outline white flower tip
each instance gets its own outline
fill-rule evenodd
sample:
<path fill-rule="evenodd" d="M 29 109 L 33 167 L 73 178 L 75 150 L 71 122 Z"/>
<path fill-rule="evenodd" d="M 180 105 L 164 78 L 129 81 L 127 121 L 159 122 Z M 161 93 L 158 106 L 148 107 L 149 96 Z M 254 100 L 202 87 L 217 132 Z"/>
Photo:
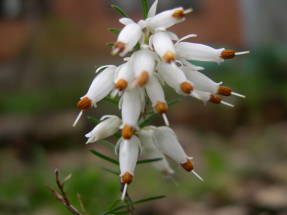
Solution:
<path fill-rule="evenodd" d="M 250 53 L 249 49 L 248 51 L 236 52 L 235 55 L 237 56 L 241 55 L 250 54 Z"/>
<path fill-rule="evenodd" d="M 200 181 L 204 182 L 204 179 L 197 173 L 193 170 L 191 171 L 193 175 L 199 179 Z"/>
<path fill-rule="evenodd" d="M 232 108 L 234 107 L 234 105 L 225 101 L 220 101 L 221 104 L 228 106 Z"/>
<path fill-rule="evenodd" d="M 124 186 L 124 188 L 122 192 L 121 199 L 123 201 L 124 201 L 127 191 L 128 186 L 127 182 Z"/>
<path fill-rule="evenodd" d="M 81 110 L 78 115 L 73 124 L 73 127 L 75 127 L 80 119 L 83 113 L 83 110 Z"/>
<path fill-rule="evenodd" d="M 163 112 L 162 116 L 165 123 L 165 125 L 169 127 L 170 125 L 169 121 L 166 114 L 164 113 Z"/>
<path fill-rule="evenodd" d="M 243 98 L 246 98 L 246 96 L 235 92 L 231 92 L 232 95 Z"/>

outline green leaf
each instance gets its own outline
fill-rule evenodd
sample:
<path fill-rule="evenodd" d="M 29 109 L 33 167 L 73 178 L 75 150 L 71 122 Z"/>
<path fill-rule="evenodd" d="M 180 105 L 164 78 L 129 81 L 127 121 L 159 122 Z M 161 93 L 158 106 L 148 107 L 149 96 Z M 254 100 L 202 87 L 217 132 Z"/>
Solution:
<path fill-rule="evenodd" d="M 120 173 L 114 170 L 104 167 L 102 169 L 105 171 L 117 176 L 119 176 Z"/>
<path fill-rule="evenodd" d="M 124 17 L 128 17 L 126 13 L 119 7 L 115 5 L 111 5 L 112 8 L 116 11 L 122 16 Z"/>
<path fill-rule="evenodd" d="M 153 159 L 140 160 L 136 163 L 139 164 L 143 164 L 147 163 L 156 162 L 161 160 L 164 158 L 155 158 Z"/>
<path fill-rule="evenodd" d="M 95 150 L 90 150 L 90 152 L 102 159 L 110 162 L 111 163 L 118 165 L 119 165 L 119 162 L 118 161 L 103 154 Z"/>
<path fill-rule="evenodd" d="M 120 30 L 115 28 L 109 28 L 108 30 L 113 33 L 115 34 L 119 34 L 120 32 Z"/>
<path fill-rule="evenodd" d="M 107 46 L 114 46 L 115 43 L 113 42 L 108 42 L 104 44 Z"/>
<path fill-rule="evenodd" d="M 113 104 L 118 105 L 119 104 L 119 100 L 115 98 L 107 97 L 105 98 L 104 99 L 104 100 Z"/>
<path fill-rule="evenodd" d="M 143 10 L 144 18 L 147 18 L 149 8 L 148 10 L 149 7 L 148 2 L 148 0 L 141 0 Z"/>
<path fill-rule="evenodd" d="M 112 148 L 114 148 L 114 144 L 112 142 L 105 140 L 99 140 L 98 142 L 102 144 L 106 145 Z"/>

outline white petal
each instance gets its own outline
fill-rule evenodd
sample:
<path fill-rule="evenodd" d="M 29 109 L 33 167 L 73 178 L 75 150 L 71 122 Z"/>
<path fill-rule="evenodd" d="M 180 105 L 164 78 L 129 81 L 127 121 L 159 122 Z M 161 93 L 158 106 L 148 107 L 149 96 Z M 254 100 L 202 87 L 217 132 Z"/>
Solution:
<path fill-rule="evenodd" d="M 211 96 L 211 93 L 209 92 L 202 91 L 198 90 L 194 90 L 193 93 L 192 95 L 191 93 L 192 96 L 204 102 L 205 103 L 209 101 Z"/>
<path fill-rule="evenodd" d="M 88 139 L 87 143 L 90 143 L 98 141 L 98 140 L 106 138 L 112 135 L 117 132 L 121 123 L 121 119 L 118 116 L 112 115 L 106 117 L 108 117 L 109 118 L 105 118 L 104 121 L 101 122 L 94 127 L 94 129 L 85 135 Z"/>
<path fill-rule="evenodd" d="M 153 46 L 157 54 L 163 59 L 164 59 L 164 56 L 168 53 L 166 52 L 170 52 L 175 55 L 175 50 L 174 45 L 171 39 L 169 34 L 166 32 L 158 32 L 151 37 L 152 43 Z"/>
<path fill-rule="evenodd" d="M 194 85 L 194 86 L 197 90 L 206 91 L 212 93 L 212 94 L 216 94 L 218 90 L 219 85 L 220 84 L 215 82 L 208 77 L 201 73 L 197 71 L 192 71 L 187 67 L 182 67 L 182 72 L 183 70 L 188 80 L 190 80 Z"/>
<path fill-rule="evenodd" d="M 165 29 L 170 27 L 185 20 L 185 18 L 176 18 L 172 16 L 175 11 L 179 10 L 183 10 L 182 6 L 178 8 L 176 8 L 169 10 L 164 11 L 154 16 L 147 19 L 147 27 L 152 31 L 154 31 L 159 28 L 163 28 Z"/>
<path fill-rule="evenodd" d="M 190 60 L 206 61 L 215 62 L 219 63 L 225 61 L 219 56 L 221 56 L 221 52 L 225 49 L 215 49 L 209 46 L 204 45 L 202 44 L 186 42 L 180 42 L 176 44 L 175 45 L 176 52 L 178 57 L 181 57 Z"/>
<path fill-rule="evenodd" d="M 124 80 L 128 83 L 128 87 L 130 87 L 134 79 L 134 74 L 130 64 L 130 61 L 129 61 L 125 63 L 120 66 L 119 67 L 118 71 L 117 76 L 115 79 L 115 83 L 117 83 L 120 79 Z"/>
<path fill-rule="evenodd" d="M 136 88 L 134 89 L 125 91 L 122 97 L 122 116 L 123 124 L 126 124 L 135 127 L 137 126 L 137 122 L 139 118 L 142 108 L 142 102 L 140 93 L 140 89 Z"/>
<path fill-rule="evenodd" d="M 167 103 L 166 102 L 164 92 L 164 91 L 161 85 L 156 76 L 153 76 L 150 80 L 148 84 L 145 87 L 147 94 L 151 101 L 152 102 L 152 106 L 155 106 L 158 101 Z"/>
<path fill-rule="evenodd" d="M 157 6 L 158 4 L 158 0 L 155 0 L 149 10 L 148 13 L 147 17 L 150 18 L 148 17 L 152 17 L 156 15 Z"/>
<path fill-rule="evenodd" d="M 126 25 L 135 23 L 133 20 L 129 18 L 123 17 L 124 18 L 120 18 L 119 21 L 121 24 Z"/>
<path fill-rule="evenodd" d="M 113 79 L 114 79 L 115 67 L 109 67 L 105 69 L 95 77 L 87 92 L 85 96 L 92 100 L 93 104 L 97 104 L 96 103 L 104 98 L 110 93 L 114 86 Z"/>
<path fill-rule="evenodd" d="M 184 151 L 177 138 L 174 132 L 171 128 L 164 126 L 160 127 L 158 127 L 154 129 L 155 145 L 165 154 L 175 161 L 180 164 L 185 163 L 188 159 L 188 157 Z"/>
<path fill-rule="evenodd" d="M 176 43 L 176 44 L 190 38 L 197 37 L 197 34 L 189 34 L 179 39 Z"/>
<path fill-rule="evenodd" d="M 133 176 L 136 165 L 138 159 L 139 151 L 140 140 L 134 135 L 130 140 L 121 140 L 119 148 L 119 159 L 121 176 L 127 172 Z"/>
<path fill-rule="evenodd" d="M 148 129 L 142 129 L 139 134 L 139 136 L 140 140 L 143 145 L 143 157 L 146 159 L 162 158 L 162 160 L 154 162 L 151 163 L 151 165 L 163 173 L 172 174 L 174 173 L 165 157 L 154 144 L 153 131 L 154 130 Z"/>

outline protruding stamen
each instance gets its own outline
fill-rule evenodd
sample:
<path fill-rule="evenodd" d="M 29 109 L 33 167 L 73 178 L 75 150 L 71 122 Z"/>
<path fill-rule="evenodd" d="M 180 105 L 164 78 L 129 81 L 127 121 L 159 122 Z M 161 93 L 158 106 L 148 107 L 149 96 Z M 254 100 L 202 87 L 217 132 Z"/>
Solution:
<path fill-rule="evenodd" d="M 149 80 L 149 73 L 147 71 L 143 71 L 138 78 L 137 82 L 139 86 L 144 86 Z"/>
<path fill-rule="evenodd" d="M 122 79 L 118 80 L 115 84 L 115 88 L 116 88 L 120 91 L 121 91 L 125 90 L 128 86 L 128 82 L 126 80 Z"/>
<path fill-rule="evenodd" d="M 193 170 L 191 171 L 200 181 L 204 182 L 203 178 L 197 173 Z"/>
<path fill-rule="evenodd" d="M 125 50 L 126 46 L 126 44 L 122 42 L 119 41 L 115 43 L 112 50 L 111 54 L 113 55 L 117 55 L 121 53 Z"/>
<path fill-rule="evenodd" d="M 190 94 L 193 89 L 193 86 L 188 82 L 184 82 L 180 84 L 180 87 L 183 92 L 187 94 Z"/>
<path fill-rule="evenodd" d="M 230 59 L 235 57 L 235 55 L 236 51 L 231 49 L 226 49 L 222 51 L 221 54 L 221 58 L 224 59 Z"/>
<path fill-rule="evenodd" d="M 81 98 L 77 104 L 77 107 L 82 110 L 84 111 L 88 111 L 92 106 L 92 100 L 87 97 L 82 97 L 84 98 Z"/>
<path fill-rule="evenodd" d="M 124 139 L 130 139 L 134 133 L 135 131 L 134 127 L 128 125 L 124 125 L 124 128 L 123 126 L 121 134 Z"/>
<path fill-rule="evenodd" d="M 166 114 L 164 113 L 163 112 L 162 116 L 166 126 L 170 126 L 170 124 Z"/>
<path fill-rule="evenodd" d="M 193 12 L 193 9 L 191 8 L 184 10 L 184 15 L 185 15 L 189 14 Z"/>
<path fill-rule="evenodd" d="M 235 92 L 231 92 L 232 95 L 243 98 L 246 98 L 246 96 Z"/>
<path fill-rule="evenodd" d="M 75 127 L 80 119 L 83 113 L 83 110 L 81 110 L 78 115 L 73 124 L 73 127 Z"/>
<path fill-rule="evenodd" d="M 193 170 L 194 168 L 191 160 L 188 159 L 185 163 L 180 164 L 185 170 L 189 172 Z"/>
<path fill-rule="evenodd" d="M 228 96 L 230 96 L 232 91 L 232 89 L 226 86 L 219 86 L 218 89 L 217 93 L 221 95 Z"/>
<path fill-rule="evenodd" d="M 155 109 L 157 113 L 164 114 L 162 113 L 167 113 L 168 109 L 168 105 L 164 102 L 158 101 L 157 102 L 155 106 Z"/>
<path fill-rule="evenodd" d="M 171 51 L 168 51 L 164 54 L 163 59 L 164 61 L 168 63 L 170 63 L 176 60 L 174 59 L 176 58 L 175 55 L 175 53 Z"/>
<path fill-rule="evenodd" d="M 220 103 L 222 104 L 233 108 L 234 106 L 234 105 L 229 103 L 225 101 L 221 101 Z"/>
<path fill-rule="evenodd" d="M 220 104 L 222 99 L 218 96 L 216 95 L 211 95 L 209 101 L 215 104 Z"/>
<path fill-rule="evenodd" d="M 121 200 L 123 201 L 125 198 L 127 191 L 128 185 L 127 182 L 124 186 L 124 188 L 122 192 Z"/>
<path fill-rule="evenodd" d="M 133 179 L 133 175 L 128 172 L 125 172 L 121 177 L 121 182 L 124 184 L 130 184 L 131 183 Z"/>
<path fill-rule="evenodd" d="M 236 52 L 235 55 L 237 56 L 241 55 L 250 54 L 250 51 L 243 51 L 241 52 Z"/>

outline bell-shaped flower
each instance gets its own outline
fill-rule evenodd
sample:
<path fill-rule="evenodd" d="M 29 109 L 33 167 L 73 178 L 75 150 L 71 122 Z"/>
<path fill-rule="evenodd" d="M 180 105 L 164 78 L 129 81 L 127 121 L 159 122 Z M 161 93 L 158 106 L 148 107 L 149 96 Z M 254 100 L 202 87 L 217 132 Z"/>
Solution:
<path fill-rule="evenodd" d="M 115 66 L 108 66 L 94 78 L 86 94 L 83 96 L 81 98 L 77 104 L 77 107 L 81 110 L 73 125 L 74 126 L 76 125 L 81 116 L 83 112 L 84 111 L 88 111 L 92 106 L 96 107 L 96 103 L 100 101 L 108 95 L 114 87 L 113 81 L 116 68 Z"/>
<path fill-rule="evenodd" d="M 181 7 L 176 8 L 168 10 L 166 10 L 154 16 L 151 15 L 153 15 L 155 10 L 154 8 L 152 10 L 152 7 L 154 7 L 157 5 L 153 5 L 151 8 L 150 13 L 149 16 L 150 16 L 146 21 L 146 25 L 148 29 L 152 32 L 154 32 L 158 30 L 165 30 L 170 27 L 185 20 L 185 16 L 191 12 L 193 11 L 190 9 L 185 10 Z"/>
<path fill-rule="evenodd" d="M 152 162 L 151 165 L 164 174 L 169 175 L 173 174 L 174 172 L 172 168 L 170 166 L 165 156 L 154 144 L 153 129 L 151 129 L 147 127 L 145 127 L 139 131 L 139 137 L 141 142 L 143 146 L 142 156 L 146 159 L 150 159 L 161 158 L 163 159 L 155 162 Z"/>
<path fill-rule="evenodd" d="M 120 56 L 124 56 L 130 51 L 131 51 L 138 42 L 142 36 L 142 29 L 140 25 L 136 23 L 129 23 L 131 24 L 127 24 L 121 31 L 118 36 L 117 41 L 114 45 L 112 50 L 112 54 L 115 55 L 119 54 Z"/>
<path fill-rule="evenodd" d="M 117 75 L 116 76 L 114 85 L 115 87 L 118 91 L 122 91 L 131 86 L 132 83 L 134 78 L 134 74 L 131 67 L 130 62 L 131 61 L 129 61 L 119 66 L 119 67 L 117 71 Z"/>
<path fill-rule="evenodd" d="M 169 63 L 175 61 L 176 57 L 176 53 L 174 45 L 172 41 L 171 35 L 170 33 L 161 31 L 156 33 L 150 38 L 150 42 L 155 51 L 161 58 L 164 62 Z"/>
<path fill-rule="evenodd" d="M 157 77 L 154 75 L 145 87 L 146 91 L 148 96 L 151 101 L 152 105 L 154 109 L 157 113 L 162 114 L 164 120 L 166 125 L 169 126 L 169 124 L 166 114 L 168 110 L 168 106 L 165 98 L 164 91 Z"/>
<path fill-rule="evenodd" d="M 97 141 L 101 139 L 104 139 L 110 136 L 111 136 L 117 132 L 121 124 L 121 120 L 118 116 L 114 115 L 106 115 L 101 118 L 102 121 L 94 127 L 95 128 L 84 136 L 88 138 L 88 139 L 86 143 L 92 143 Z"/>
<path fill-rule="evenodd" d="M 198 90 L 194 90 L 194 93 L 193 91 L 192 96 L 204 102 L 205 103 L 210 102 L 216 104 L 222 104 L 230 107 L 234 107 L 234 105 L 222 100 L 222 98 L 216 95 L 212 94 L 209 92 L 202 91 Z"/>
<path fill-rule="evenodd" d="M 185 153 L 176 136 L 176 135 L 172 129 L 168 127 L 164 126 L 160 127 L 158 127 L 154 129 L 155 144 L 160 151 L 161 151 L 179 164 L 187 171 L 194 173 L 201 181 L 203 179 L 202 178 L 198 176 L 194 170 L 194 167 L 190 157 Z"/>
<path fill-rule="evenodd" d="M 160 76 L 170 87 L 174 88 L 177 93 L 180 94 L 185 95 L 189 95 L 193 90 L 193 85 L 186 77 L 183 71 L 179 68 L 173 63 L 171 64 L 169 64 L 162 62 L 158 65 L 158 71 L 160 75 Z"/>
<path fill-rule="evenodd" d="M 130 139 L 133 135 L 137 126 L 138 121 L 140 114 L 142 110 L 142 99 L 141 90 L 137 87 L 131 90 L 126 90 L 123 95 L 121 99 L 121 109 L 123 125 L 122 130 L 122 137 L 125 139 Z"/>
<path fill-rule="evenodd" d="M 238 52 L 234 51 L 236 50 L 224 49 L 225 48 L 216 49 L 206 45 L 196 43 L 186 42 L 179 42 L 175 44 L 175 49 L 178 57 L 184 58 L 188 60 L 207 61 L 220 63 L 224 61 L 224 59 L 230 59 L 238 55 L 248 54 L 249 52 L 250 51 Z"/>
<path fill-rule="evenodd" d="M 120 175 L 121 183 L 125 184 L 125 186 L 122 195 L 122 200 L 125 197 L 127 189 L 127 185 L 131 183 L 133 179 L 134 175 L 134 172 L 138 158 L 140 150 L 140 141 L 138 137 L 134 136 L 132 138 L 128 140 L 122 139 L 120 140 L 119 147 L 119 157 L 120 171 Z"/>
<path fill-rule="evenodd" d="M 131 61 L 132 69 L 135 75 L 135 81 L 137 85 L 142 86 L 143 86 L 148 83 L 149 79 L 152 77 L 155 67 L 155 54 L 152 52 L 146 49 L 141 49 L 143 50 L 136 51 L 132 56 Z"/>

